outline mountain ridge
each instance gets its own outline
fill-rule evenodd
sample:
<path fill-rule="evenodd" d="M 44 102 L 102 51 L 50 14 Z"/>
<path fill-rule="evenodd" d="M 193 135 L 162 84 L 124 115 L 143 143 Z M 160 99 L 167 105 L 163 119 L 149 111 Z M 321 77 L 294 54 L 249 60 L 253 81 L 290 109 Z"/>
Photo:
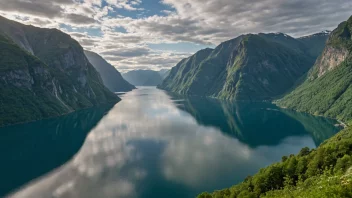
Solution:
<path fill-rule="evenodd" d="M 192 95 L 215 97 L 223 99 L 248 100 L 270 100 L 283 94 L 295 85 L 297 80 L 307 73 L 317 57 L 315 50 L 308 52 L 308 46 L 299 40 L 282 33 L 260 33 L 258 34 L 252 34 L 242 35 L 236 38 L 223 42 L 214 49 L 204 49 L 181 61 L 172 69 L 169 75 L 158 88 L 181 94 Z M 319 43 L 325 43 L 326 37 L 319 37 Z M 206 54 L 200 61 L 194 59 L 202 55 Z"/>
<path fill-rule="evenodd" d="M 127 92 L 137 88 L 136 87 L 127 82 L 122 76 L 120 72 L 117 70 L 97 53 L 91 51 L 85 50 L 84 52 L 89 61 L 93 66 L 100 74 L 102 78 L 104 84 L 110 91 L 115 92 Z"/>
<path fill-rule="evenodd" d="M 79 44 L 68 35 L 56 29 L 52 29 L 38 28 L 21 24 L 2 17 L 0 19 L 0 27 L 2 54 L 0 65 L 1 69 L 0 80 L 1 92 L 0 125 L 14 124 L 24 122 L 62 115 L 80 109 L 91 107 L 95 105 L 106 103 L 115 103 L 120 100 L 116 95 L 112 93 L 105 87 L 99 74 L 89 62 L 83 52 L 83 48 Z"/>
<path fill-rule="evenodd" d="M 352 16 L 348 21 L 342 22 L 330 35 L 324 50 L 309 73 L 305 82 L 283 98 L 277 101 L 278 105 L 283 107 L 318 115 L 340 119 L 341 120 L 350 123 L 352 119 L 352 54 L 351 56 L 352 48 Z"/>

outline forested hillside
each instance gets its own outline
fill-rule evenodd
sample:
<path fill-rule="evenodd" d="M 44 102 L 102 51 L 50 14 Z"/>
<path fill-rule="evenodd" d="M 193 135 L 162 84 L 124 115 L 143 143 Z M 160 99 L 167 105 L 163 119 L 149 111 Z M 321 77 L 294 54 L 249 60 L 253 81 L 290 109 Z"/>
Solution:
<path fill-rule="evenodd" d="M 205 49 L 198 52 L 192 56 L 179 62 L 170 72 L 168 76 L 159 87 L 172 92 L 189 95 L 207 96 L 216 97 L 224 99 L 249 100 L 269 100 L 284 94 L 295 86 L 298 81 L 302 78 L 313 65 L 318 55 L 316 51 L 321 52 L 326 39 L 327 35 L 315 35 L 309 46 L 302 41 L 281 33 L 276 33 L 264 34 L 253 34 L 243 35 L 231 40 L 222 43 L 214 49 Z"/>
<path fill-rule="evenodd" d="M 352 121 L 352 53 L 352 16 L 348 21 L 340 24 L 331 34 L 327 42 L 327 44 L 321 56 L 311 70 L 305 82 L 300 86 L 282 99 L 277 102 L 280 106 L 306 112 L 317 115 L 321 115 L 334 118 L 337 118 L 346 122 Z"/>

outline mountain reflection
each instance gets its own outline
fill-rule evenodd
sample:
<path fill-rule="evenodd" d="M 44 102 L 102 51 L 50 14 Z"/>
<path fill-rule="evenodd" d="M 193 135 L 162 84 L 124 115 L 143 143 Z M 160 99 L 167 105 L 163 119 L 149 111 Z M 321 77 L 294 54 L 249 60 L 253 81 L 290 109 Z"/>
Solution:
<path fill-rule="evenodd" d="M 87 198 L 104 197 L 168 198 L 195 197 L 198 193 L 228 187 L 242 180 L 247 176 L 256 172 L 261 168 L 281 159 L 283 155 L 299 152 L 302 147 L 315 147 L 314 139 L 301 122 L 275 109 L 263 108 L 263 104 L 230 104 L 200 99 L 196 100 L 171 97 L 161 90 L 142 87 L 122 96 L 122 101 L 115 106 L 109 112 L 89 134 L 80 150 L 73 159 L 55 171 L 36 181 L 29 184 L 9 197 L 34 197 L 38 198 L 55 197 L 83 197 Z"/>
<path fill-rule="evenodd" d="M 87 134 L 114 105 L 104 105 L 80 111 L 57 118 L 50 119 L 29 123 L 0 128 L 0 155 L 3 160 L 0 164 L 0 197 L 12 190 L 58 167 L 66 162 L 76 154 L 83 144 Z"/>
<path fill-rule="evenodd" d="M 339 129 L 333 126 L 334 121 L 322 117 L 318 117 L 307 114 L 281 109 L 270 103 L 259 102 L 231 101 L 224 101 L 210 98 L 188 97 L 173 95 L 172 96 L 178 105 L 177 107 L 191 114 L 196 119 L 198 123 L 203 125 L 217 127 L 224 133 L 239 140 L 247 145 L 251 147 L 257 147 L 261 145 L 276 145 L 288 136 L 300 136 L 310 134 L 317 146 L 325 140 L 335 134 Z"/>

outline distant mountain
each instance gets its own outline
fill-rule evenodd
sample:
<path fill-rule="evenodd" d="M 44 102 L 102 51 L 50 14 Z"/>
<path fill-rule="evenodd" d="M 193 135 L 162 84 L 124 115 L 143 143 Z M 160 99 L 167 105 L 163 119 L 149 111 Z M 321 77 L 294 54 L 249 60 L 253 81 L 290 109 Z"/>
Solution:
<path fill-rule="evenodd" d="M 294 87 L 298 81 L 310 69 L 317 57 L 311 48 L 319 49 L 320 43 L 325 43 L 325 39 L 316 39 L 310 46 L 299 40 L 282 33 L 271 33 L 269 34 L 253 34 L 243 35 L 231 40 L 222 43 L 214 49 L 205 49 L 198 52 L 192 56 L 183 60 L 173 67 L 168 76 L 158 88 L 182 94 L 217 97 L 225 99 L 248 100 L 261 100 L 272 99 L 285 93 Z"/>
<path fill-rule="evenodd" d="M 169 75 L 170 71 L 170 69 L 161 69 L 159 72 L 159 73 L 161 76 L 163 80 Z"/>
<path fill-rule="evenodd" d="M 110 64 L 99 55 L 93 52 L 89 51 L 86 51 L 84 52 L 89 61 L 99 73 L 101 76 L 104 84 L 110 91 L 115 92 L 125 92 L 130 91 L 136 87 L 127 82 L 117 70 Z"/>
<path fill-rule="evenodd" d="M 115 103 L 120 100 L 116 95 L 111 92 L 104 86 L 99 74 L 89 62 L 84 54 L 83 49 L 78 42 L 74 40 L 68 35 L 56 29 L 44 29 L 25 25 L 0 17 L 0 125 L 12 124 L 57 116 L 81 109 L 104 103 Z"/>
<path fill-rule="evenodd" d="M 137 86 L 156 86 L 162 83 L 163 79 L 164 79 L 163 76 L 167 75 L 167 71 L 165 70 L 159 71 L 161 72 L 150 70 L 132 70 L 134 71 L 130 71 L 124 74 L 122 74 L 123 78 L 129 82 L 131 84 Z"/>
<path fill-rule="evenodd" d="M 298 38 L 298 40 L 302 42 L 308 49 L 308 51 L 312 56 L 316 57 L 320 56 L 322 52 L 325 47 L 325 44 L 331 32 L 332 31 L 325 30 L 327 31 L 322 31 L 322 32 L 311 35 Z"/>
<path fill-rule="evenodd" d="M 296 89 L 282 99 L 278 101 L 278 105 L 285 107 L 318 115 L 322 115 L 340 119 L 347 122 L 352 122 L 352 39 L 352 16 L 348 21 L 341 23 L 330 35 L 324 50 L 309 73 L 306 81 Z"/>

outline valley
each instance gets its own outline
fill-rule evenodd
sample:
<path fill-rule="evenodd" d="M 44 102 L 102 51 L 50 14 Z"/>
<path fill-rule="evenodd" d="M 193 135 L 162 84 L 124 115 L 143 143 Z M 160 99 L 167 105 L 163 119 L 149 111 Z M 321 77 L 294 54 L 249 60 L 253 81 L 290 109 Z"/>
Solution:
<path fill-rule="evenodd" d="M 50 2 L 29 0 L 4 3 L 0 0 L 0 158 L 0 197 L 19 198 L 53 198 L 100 197 L 139 198 L 159 197 L 180 198 L 251 198 L 302 197 L 343 198 L 352 196 L 352 15 L 346 8 L 352 4 L 341 1 L 341 8 L 325 16 L 325 12 L 336 5 L 328 2 L 320 3 L 314 16 L 304 16 L 313 1 L 290 3 L 273 1 L 268 8 L 266 3 L 252 2 L 254 6 L 238 1 L 181 1 L 163 0 L 150 7 L 143 0 L 111 1 L 77 1 L 67 0 Z M 216 17 L 229 11 L 230 15 L 220 19 Z M 214 18 L 202 18 L 205 13 Z M 243 9 L 242 15 L 232 16 Z M 280 9 L 271 9 L 277 5 Z M 255 12 L 249 10 L 261 8 Z M 156 15 L 154 9 L 160 9 Z"/>

